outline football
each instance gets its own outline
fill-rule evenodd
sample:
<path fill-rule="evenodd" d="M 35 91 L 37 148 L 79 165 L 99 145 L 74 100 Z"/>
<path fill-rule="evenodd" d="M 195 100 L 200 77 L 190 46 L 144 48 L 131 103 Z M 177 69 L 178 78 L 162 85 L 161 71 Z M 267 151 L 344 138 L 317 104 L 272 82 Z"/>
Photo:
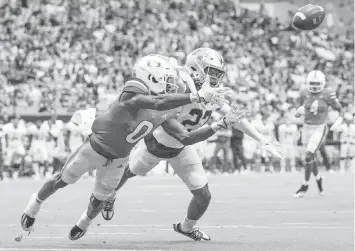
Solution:
<path fill-rule="evenodd" d="M 317 28 L 323 21 L 325 17 L 325 12 L 324 10 L 321 6 L 309 4 L 304 6 L 299 9 L 298 10 L 294 16 L 293 21 L 293 25 L 297 28 L 303 30 L 311 30 Z"/>

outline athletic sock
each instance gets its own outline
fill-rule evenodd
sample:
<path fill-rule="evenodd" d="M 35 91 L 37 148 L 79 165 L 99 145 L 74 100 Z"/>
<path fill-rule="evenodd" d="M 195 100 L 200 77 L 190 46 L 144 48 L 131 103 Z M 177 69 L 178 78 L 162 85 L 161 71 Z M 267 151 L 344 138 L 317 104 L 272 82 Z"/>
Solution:
<path fill-rule="evenodd" d="M 76 225 L 81 229 L 83 230 L 87 230 L 90 225 L 91 221 L 92 221 L 87 215 L 87 210 L 85 210 L 85 211 L 79 219 Z"/>
<path fill-rule="evenodd" d="M 309 183 L 307 182 L 309 182 L 311 173 L 313 169 L 313 162 L 315 161 L 310 161 L 312 162 L 306 162 L 305 175 L 305 180 L 304 178 L 305 182 Z"/>
<path fill-rule="evenodd" d="M 106 200 L 109 202 L 113 202 L 115 200 L 116 196 L 118 190 L 114 190 L 114 191 L 111 196 Z"/>
<path fill-rule="evenodd" d="M 40 204 L 42 204 L 44 200 L 39 199 L 38 194 L 37 192 L 35 195 L 35 200 Z"/>
<path fill-rule="evenodd" d="M 196 224 L 197 220 L 191 220 L 186 217 L 185 217 L 183 221 L 180 222 L 180 226 L 182 231 L 185 232 L 187 232 L 193 229 L 193 228 Z"/>
<path fill-rule="evenodd" d="M 312 171 L 314 175 L 317 179 L 318 180 L 317 176 L 318 177 L 319 176 L 320 178 L 319 174 L 318 167 L 315 161 L 313 161 L 313 170 Z"/>

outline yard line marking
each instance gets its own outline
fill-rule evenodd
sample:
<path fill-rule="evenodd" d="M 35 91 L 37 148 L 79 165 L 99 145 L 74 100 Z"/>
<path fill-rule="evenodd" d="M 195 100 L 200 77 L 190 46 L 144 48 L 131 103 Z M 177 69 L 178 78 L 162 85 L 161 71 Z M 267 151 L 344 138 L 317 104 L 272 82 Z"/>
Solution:
<path fill-rule="evenodd" d="M 0 248 L 1 251 L 3 250 L 4 251 L 101 251 L 106 249 L 94 249 L 72 248 Z M 111 251 L 139 251 L 135 249 L 134 249 L 108 249 Z M 164 250 L 156 249 L 140 249 L 138 250 L 141 251 L 162 251 Z"/>
<path fill-rule="evenodd" d="M 339 214 L 352 214 L 355 212 L 351 211 L 341 211 L 334 213 L 333 211 L 335 210 L 317 210 L 303 211 L 285 210 L 260 210 L 255 212 L 264 213 L 262 212 L 269 213 L 302 213 L 309 214 L 310 212 L 315 213 L 322 213 Z"/>
<path fill-rule="evenodd" d="M 53 237 L 49 236 L 46 236 L 48 237 L 42 236 L 34 237 L 28 236 L 30 237 L 26 237 L 26 239 L 63 239 L 67 237 L 58 237 L 60 236 L 56 237 L 52 236 Z"/>
<path fill-rule="evenodd" d="M 128 233 L 124 232 L 116 232 L 112 233 L 89 233 L 86 235 L 117 235 L 115 234 L 120 235 L 139 235 L 142 233 L 132 233 L 126 232 Z"/>
<path fill-rule="evenodd" d="M 147 212 L 151 213 L 152 212 L 158 212 L 156 210 L 142 209 L 132 209 L 127 211 L 134 212 Z"/>
<path fill-rule="evenodd" d="M 281 224 L 286 225 L 340 225 L 336 223 L 334 223 L 336 224 L 332 223 L 316 222 L 286 222 Z"/>
<path fill-rule="evenodd" d="M 94 228 L 95 227 L 106 227 L 110 228 L 111 227 L 163 227 L 168 225 L 154 225 L 142 224 L 138 224 L 130 225 L 132 224 L 122 225 L 105 225 L 98 223 L 94 224 L 92 224 Z M 60 224 L 45 224 L 40 226 L 51 227 L 71 227 L 74 225 Z M 19 226 L 19 223 L 18 225 L 14 224 L 0 224 L 0 227 L 12 227 Z M 101 225 L 96 225 L 99 224 Z"/>

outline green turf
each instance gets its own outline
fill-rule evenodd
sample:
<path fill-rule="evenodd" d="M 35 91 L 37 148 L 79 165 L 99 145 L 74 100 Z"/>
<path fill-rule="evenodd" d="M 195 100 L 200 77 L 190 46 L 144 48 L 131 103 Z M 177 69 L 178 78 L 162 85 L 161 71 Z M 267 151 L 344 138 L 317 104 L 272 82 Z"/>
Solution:
<path fill-rule="evenodd" d="M 0 183 L 0 250 L 32 250 L 37 247 L 43 250 L 95 249 L 136 250 L 177 250 L 220 251 L 224 250 L 259 251 L 267 250 L 274 251 L 302 251 L 328 250 L 341 251 L 354 250 L 354 237 L 353 174 L 325 175 L 325 195 L 319 197 L 315 182 L 311 181 L 309 193 L 303 199 L 293 199 L 292 194 L 299 186 L 303 176 L 299 174 L 252 174 L 236 176 L 209 176 L 212 199 L 210 208 L 198 225 L 212 237 L 211 242 L 195 242 L 172 231 L 172 224 L 183 218 L 191 194 L 177 177 L 150 177 L 131 179 L 119 194 L 116 205 L 116 215 L 112 221 L 106 222 L 99 216 L 84 238 L 74 242 L 67 238 L 69 231 L 86 207 L 93 185 L 93 180 L 83 180 L 72 186 L 58 192 L 45 203 L 37 219 L 34 232 L 19 243 L 15 242 L 14 238 L 21 233 L 19 222 L 22 212 L 31 194 L 39 189 L 44 182 L 27 180 Z"/>

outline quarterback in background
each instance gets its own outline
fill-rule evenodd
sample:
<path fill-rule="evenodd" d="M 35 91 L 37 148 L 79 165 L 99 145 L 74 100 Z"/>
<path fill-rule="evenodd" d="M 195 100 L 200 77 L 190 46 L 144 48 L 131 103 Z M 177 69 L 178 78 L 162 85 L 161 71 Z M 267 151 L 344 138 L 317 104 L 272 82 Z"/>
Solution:
<path fill-rule="evenodd" d="M 326 84 L 325 74 L 318 70 L 314 70 L 307 75 L 306 82 L 307 89 L 300 92 L 300 106 L 297 110 L 296 116 L 304 115 L 304 122 L 302 130 L 302 143 L 306 148 L 305 162 L 306 162 L 304 181 L 300 188 L 296 192 L 293 196 L 297 198 L 302 197 L 308 191 L 310 176 L 313 171 L 320 194 L 323 194 L 323 189 L 322 178 L 318 170 L 315 159 L 315 154 L 321 145 L 325 140 L 327 135 L 328 129 L 326 124 L 326 120 L 328 115 L 328 109 L 330 106 L 334 109 L 340 112 L 341 110 L 341 105 L 334 91 L 329 88 L 325 88 Z M 342 116 L 339 116 L 330 129 L 333 130 L 342 122 Z"/>

